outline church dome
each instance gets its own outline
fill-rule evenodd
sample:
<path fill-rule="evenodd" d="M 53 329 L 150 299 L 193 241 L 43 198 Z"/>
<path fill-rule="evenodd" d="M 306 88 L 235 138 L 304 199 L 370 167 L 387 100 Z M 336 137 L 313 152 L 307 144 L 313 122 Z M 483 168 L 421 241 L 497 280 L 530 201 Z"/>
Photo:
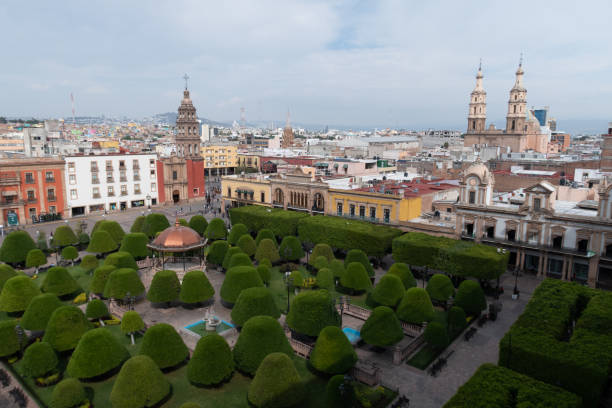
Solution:
<path fill-rule="evenodd" d="M 158 235 L 150 245 L 151 248 L 156 250 L 167 251 L 176 250 L 179 252 L 197 248 L 202 246 L 204 244 L 199 234 L 191 228 L 185 226 L 181 226 L 177 219 L 175 226 L 167 228 Z"/>
<path fill-rule="evenodd" d="M 465 173 L 464 181 L 471 176 L 477 176 L 482 184 L 487 184 L 492 183 L 493 177 L 490 171 L 485 164 L 478 160 L 471 165 L 471 166 L 466 169 Z"/>

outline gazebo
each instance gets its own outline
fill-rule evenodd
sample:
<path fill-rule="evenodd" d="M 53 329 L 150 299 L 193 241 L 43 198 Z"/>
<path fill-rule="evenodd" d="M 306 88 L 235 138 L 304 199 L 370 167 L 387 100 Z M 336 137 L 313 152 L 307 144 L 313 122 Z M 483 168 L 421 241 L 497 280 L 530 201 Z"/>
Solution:
<path fill-rule="evenodd" d="M 183 266 L 183 271 L 185 271 L 185 261 L 188 259 L 184 255 L 187 251 L 198 250 L 198 256 L 200 267 L 202 264 L 202 249 L 206 244 L 207 240 L 203 238 L 195 231 L 188 227 L 180 225 L 178 218 L 173 227 L 169 227 L 160 233 L 147 247 L 152 250 L 157 252 L 162 261 L 162 269 L 165 269 L 166 253 L 180 253 L 184 256 L 177 257 L 175 254 L 171 259 L 176 260 L 177 258 L 182 260 Z"/>

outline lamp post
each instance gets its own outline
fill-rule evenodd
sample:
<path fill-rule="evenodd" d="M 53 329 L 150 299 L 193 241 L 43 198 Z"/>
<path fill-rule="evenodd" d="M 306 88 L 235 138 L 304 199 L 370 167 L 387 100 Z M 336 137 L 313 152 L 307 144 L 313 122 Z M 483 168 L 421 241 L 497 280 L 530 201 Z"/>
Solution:
<path fill-rule="evenodd" d="M 17 324 L 14 329 L 16 334 L 18 338 L 20 353 L 21 356 L 23 356 L 23 342 L 25 334 L 25 332 L 23 328 L 22 328 L 20 324 Z"/>
<path fill-rule="evenodd" d="M 287 289 L 287 315 L 288 315 L 290 308 L 290 290 L 293 284 L 293 278 L 291 277 L 289 272 L 286 272 L 285 276 L 284 278 Z"/>
<path fill-rule="evenodd" d="M 346 305 L 347 307 L 351 300 L 349 296 L 342 296 L 342 295 L 337 298 L 335 303 L 340 306 L 340 326 L 342 327 L 343 314 Z"/>

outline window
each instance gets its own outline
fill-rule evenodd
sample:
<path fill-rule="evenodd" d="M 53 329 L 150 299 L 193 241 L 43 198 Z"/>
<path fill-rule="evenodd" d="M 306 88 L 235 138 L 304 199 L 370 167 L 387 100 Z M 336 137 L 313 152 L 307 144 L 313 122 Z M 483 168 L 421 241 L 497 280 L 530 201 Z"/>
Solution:
<path fill-rule="evenodd" d="M 92 191 L 93 195 L 93 198 L 98 198 L 102 197 L 100 195 L 99 187 L 93 187 Z"/>
<path fill-rule="evenodd" d="M 156 192 L 156 183 L 151 183 L 151 192 Z"/>
<path fill-rule="evenodd" d="M 582 252 L 584 252 L 583 253 L 588 251 L 589 240 L 587 239 L 580 239 L 577 243 L 577 251 Z"/>
<path fill-rule="evenodd" d="M 231 189 L 229 186 L 227 189 L 227 196 L 230 197 L 231 197 Z"/>
<path fill-rule="evenodd" d="M 150 174 L 151 176 L 155 176 L 155 170 L 151 169 L 153 170 L 150 170 Z"/>
<path fill-rule="evenodd" d="M 342 216 L 343 212 L 343 204 L 341 203 L 337 203 L 337 214 L 338 216 Z"/>
<path fill-rule="evenodd" d="M 494 238 L 495 228 L 494 226 L 490 226 L 486 228 L 486 236 L 489 238 Z"/>
<path fill-rule="evenodd" d="M 34 182 L 33 173 L 25 173 L 25 180 L 26 184 L 33 184 Z"/>
<path fill-rule="evenodd" d="M 55 196 L 55 189 L 51 188 L 47 190 L 47 197 L 48 201 L 55 201 L 56 197 Z"/>
<path fill-rule="evenodd" d="M 76 200 L 78 196 L 77 195 L 77 190 L 75 189 L 71 189 L 70 191 L 70 195 L 72 200 Z"/>
<path fill-rule="evenodd" d="M 534 198 L 533 201 L 533 206 L 535 210 L 539 210 L 541 207 L 541 199 L 539 198 Z"/>
<path fill-rule="evenodd" d="M 564 236 L 555 236 L 552 241 L 552 244 L 553 248 L 559 249 L 562 247 L 563 237 Z"/>
<path fill-rule="evenodd" d="M 107 170 L 111 170 L 112 172 L 112 162 L 111 160 L 107 160 L 106 163 L 106 168 Z"/>
<path fill-rule="evenodd" d="M 374 207 L 370 207 L 370 218 L 375 219 L 376 217 L 376 208 Z"/>
<path fill-rule="evenodd" d="M 125 166 L 125 162 L 124 160 L 120 160 L 119 162 L 119 166 L 120 168 L 124 168 Z"/>
<path fill-rule="evenodd" d="M 124 196 L 128 194 L 127 185 L 121 185 L 120 190 L 121 195 Z"/>
<path fill-rule="evenodd" d="M 74 185 L 76 184 L 76 175 L 72 174 L 70 174 L 69 177 L 69 184 Z"/>
<path fill-rule="evenodd" d="M 140 181 L 140 179 L 139 170 L 135 168 L 133 171 L 134 173 L 134 181 Z"/>
<path fill-rule="evenodd" d="M 114 195 L 114 190 L 113 186 L 108 186 L 108 196 L 114 196 L 115 194 Z"/>
<path fill-rule="evenodd" d="M 384 217 L 384 221 L 385 223 L 389 223 L 390 221 L 390 209 L 387 208 L 383 210 Z"/>
<path fill-rule="evenodd" d="M 108 171 L 107 172 L 107 182 L 110 183 L 114 182 L 112 172 Z"/>
<path fill-rule="evenodd" d="M 365 206 L 360 206 L 359 209 L 359 214 L 360 218 L 364 218 L 365 216 Z"/>
<path fill-rule="evenodd" d="M 27 198 L 28 202 L 32 202 L 36 201 L 35 193 L 34 190 L 28 190 L 27 193 Z"/>
<path fill-rule="evenodd" d="M 45 178 L 46 182 L 54 182 L 55 180 L 53 172 L 48 171 L 48 172 L 45 173 Z"/>
<path fill-rule="evenodd" d="M 260 200 L 262 203 L 265 202 L 265 192 L 261 192 L 260 195 Z"/>
<path fill-rule="evenodd" d="M 149 161 L 150 165 L 150 168 L 154 168 L 155 166 L 155 161 L 154 159 L 150 159 Z"/>
<path fill-rule="evenodd" d="M 178 176 L 177 171 L 173 171 L 172 176 L 173 180 L 177 180 L 178 178 Z"/>
<path fill-rule="evenodd" d="M 99 184 L 99 179 L 97 173 L 92 173 L 92 184 Z"/>
<path fill-rule="evenodd" d="M 31 219 L 35 219 L 36 217 L 36 208 L 29 208 L 29 215 Z"/>
<path fill-rule="evenodd" d="M 356 208 L 354 204 L 350 204 L 349 207 L 349 213 L 351 217 L 354 217 L 355 216 L 355 212 Z"/>
<path fill-rule="evenodd" d="M 49 212 L 53 214 L 56 214 L 56 206 L 50 206 L 49 208 Z"/>
<path fill-rule="evenodd" d="M 91 161 L 91 170 L 92 172 L 96 172 L 98 171 L 98 167 L 97 162 L 93 161 L 92 163 Z"/>
<path fill-rule="evenodd" d="M 140 184 L 134 184 L 134 194 L 141 194 L 141 191 Z"/>
<path fill-rule="evenodd" d="M 133 162 L 133 169 L 139 169 L 139 163 L 137 159 L 134 159 Z"/>
<path fill-rule="evenodd" d="M 194 188 L 193 190 L 193 194 L 194 196 L 198 196 L 199 194 L 199 188 Z"/>
<path fill-rule="evenodd" d="M 69 172 L 74 172 L 75 170 L 75 163 L 73 162 L 69 162 L 68 165 Z"/>
<path fill-rule="evenodd" d="M 470 191 L 469 194 L 469 204 L 475 204 L 476 191 Z"/>
<path fill-rule="evenodd" d="M 127 181 L 126 172 L 125 170 L 120 170 L 120 182 L 125 182 Z M 108 178 L 108 173 L 107 176 Z"/>

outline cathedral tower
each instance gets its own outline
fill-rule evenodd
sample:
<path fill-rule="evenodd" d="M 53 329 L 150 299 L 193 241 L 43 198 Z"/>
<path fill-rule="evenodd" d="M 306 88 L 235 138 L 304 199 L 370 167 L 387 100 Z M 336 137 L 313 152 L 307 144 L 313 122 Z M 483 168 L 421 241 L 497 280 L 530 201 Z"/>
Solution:
<path fill-rule="evenodd" d="M 288 148 L 292 146 L 293 146 L 294 140 L 294 135 L 290 122 L 290 113 L 291 112 L 287 111 L 287 119 L 286 124 L 283 130 L 282 148 Z"/>
<path fill-rule="evenodd" d="M 199 130 L 200 126 L 196 114 L 196 110 L 191 100 L 187 82 L 189 77 L 185 74 L 185 87 L 183 99 L 178 109 L 178 115 L 176 123 L 177 131 L 176 138 L 177 156 L 187 158 L 201 158 L 200 147 L 200 134 Z"/>
<path fill-rule="evenodd" d="M 506 129 L 506 133 L 522 133 L 525 129 L 525 120 L 527 112 L 526 107 L 526 95 L 527 91 L 523 85 L 523 78 L 524 72 L 522 68 L 522 57 L 518 68 L 516 72 L 516 78 L 514 86 L 510 91 L 510 98 L 508 104 L 507 122 Z"/>
<path fill-rule="evenodd" d="M 476 77 L 476 85 L 471 94 L 468 118 L 468 132 L 480 132 L 485 130 L 486 116 L 486 93 L 483 87 L 483 76 L 480 64 Z"/>

